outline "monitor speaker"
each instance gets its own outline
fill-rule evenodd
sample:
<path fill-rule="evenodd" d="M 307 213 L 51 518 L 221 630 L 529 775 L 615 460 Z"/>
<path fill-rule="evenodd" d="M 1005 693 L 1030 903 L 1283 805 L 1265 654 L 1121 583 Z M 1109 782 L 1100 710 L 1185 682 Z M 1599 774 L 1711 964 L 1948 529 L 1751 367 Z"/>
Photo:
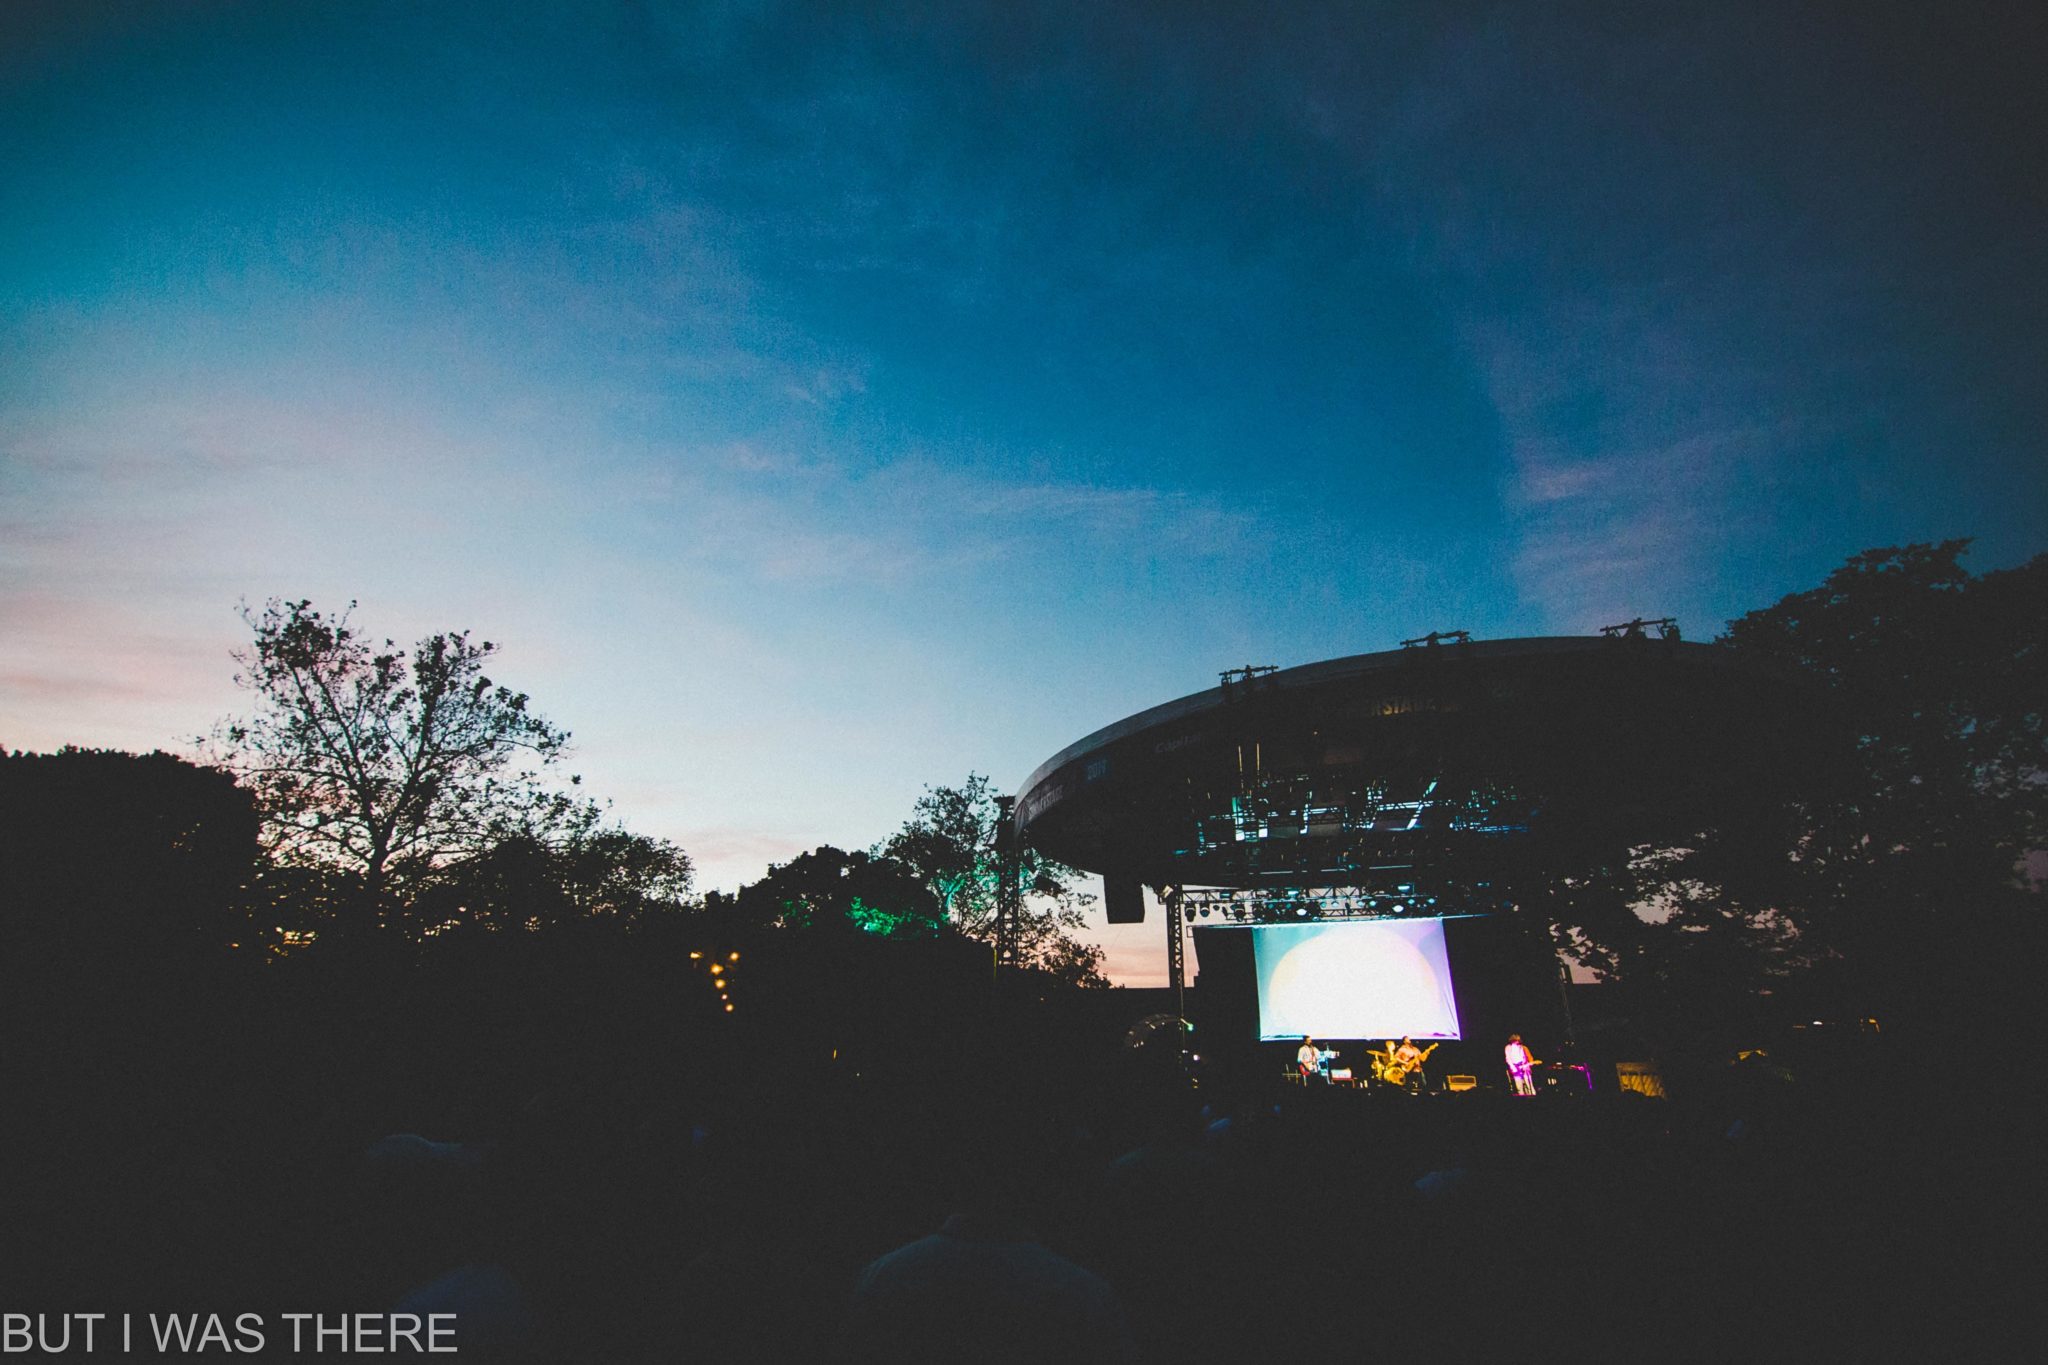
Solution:
<path fill-rule="evenodd" d="M 1135 924 L 1145 922 L 1145 907 L 1142 884 L 1135 880 L 1105 879 L 1104 899 L 1107 922 L 1114 924 Z"/>

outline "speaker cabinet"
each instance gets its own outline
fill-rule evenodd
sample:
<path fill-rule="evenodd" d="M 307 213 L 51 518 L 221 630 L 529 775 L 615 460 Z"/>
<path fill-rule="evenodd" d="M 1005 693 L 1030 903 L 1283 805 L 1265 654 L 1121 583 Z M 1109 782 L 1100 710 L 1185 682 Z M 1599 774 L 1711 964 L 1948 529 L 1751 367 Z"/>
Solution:
<path fill-rule="evenodd" d="M 1104 902 L 1107 921 L 1113 924 L 1135 924 L 1145 922 L 1145 905 L 1142 884 L 1135 880 L 1105 879 Z"/>

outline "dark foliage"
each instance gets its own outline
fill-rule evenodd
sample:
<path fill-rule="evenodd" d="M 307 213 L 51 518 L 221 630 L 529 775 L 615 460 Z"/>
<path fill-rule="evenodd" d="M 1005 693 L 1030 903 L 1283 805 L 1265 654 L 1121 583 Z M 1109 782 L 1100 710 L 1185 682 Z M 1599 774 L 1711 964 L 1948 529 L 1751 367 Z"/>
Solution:
<path fill-rule="evenodd" d="M 757 923 L 793 930 L 840 934 L 850 929 L 893 938 L 937 938 L 945 927 L 945 918 L 934 897 L 911 869 L 894 858 L 861 852 L 849 853 L 828 845 L 806 852 L 786 863 L 772 866 L 763 878 L 739 890 L 735 906 L 741 915 Z"/>
<path fill-rule="evenodd" d="M 376 645 L 351 624 L 348 611 L 330 617 L 305 602 L 270 601 L 260 613 L 244 611 L 254 636 L 237 679 L 255 700 L 252 713 L 220 725 L 208 748 L 255 793 L 264 821 L 266 846 L 278 864 L 320 870 L 351 891 L 361 910 L 336 926 L 355 929 L 363 919 L 386 924 L 400 917 L 406 900 L 454 859 L 473 857 L 513 835 L 548 836 L 564 823 L 588 823 L 587 803 L 543 782 L 543 772 L 562 758 L 570 736 L 530 710 L 527 696 L 497 683 L 484 672 L 497 647 L 454 631 L 427 636 L 409 653 L 388 639 Z"/>
<path fill-rule="evenodd" d="M 972 937 L 993 943 L 1000 867 L 998 832 L 1002 818 L 994 786 L 986 776 L 972 773 L 957 787 L 928 787 L 916 802 L 910 819 L 874 852 L 910 870 L 927 889 L 944 919 Z M 1082 874 L 1033 848 L 1016 850 L 1022 901 L 1019 923 L 1019 949 L 1022 962 L 1071 985 L 1104 986 L 1101 951 L 1075 937 L 1090 897 L 1076 889 Z"/>
<path fill-rule="evenodd" d="M 1802 950 L 1847 998 L 1933 1020 L 1978 996 L 1986 1005 L 2010 992 L 1983 993 L 1999 963 L 2037 940 L 2045 902 L 2026 862 L 2048 842 L 2048 555 L 2008 571 L 1972 576 L 1960 564 L 1967 540 L 1868 551 L 1853 558 L 1819 587 L 1733 621 L 1725 639 L 1734 648 L 1796 667 L 1822 690 L 1851 743 L 1833 770 L 1804 775 L 1796 843 L 1773 850 L 1735 841 L 1725 861 L 1786 908 Z"/>
<path fill-rule="evenodd" d="M 105 963 L 110 960 L 185 962 L 250 940 L 248 887 L 258 868 L 258 814 L 250 795 L 227 773 L 159 752 L 146 755 L 68 748 L 52 754 L 0 753 L 0 936 L 10 962 L 21 967 L 54 953 Z"/>

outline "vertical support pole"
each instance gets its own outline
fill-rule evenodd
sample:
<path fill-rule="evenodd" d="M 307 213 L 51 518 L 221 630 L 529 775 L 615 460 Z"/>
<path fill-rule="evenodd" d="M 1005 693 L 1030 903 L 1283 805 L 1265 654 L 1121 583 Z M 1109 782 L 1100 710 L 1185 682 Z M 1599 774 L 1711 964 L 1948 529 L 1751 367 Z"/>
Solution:
<path fill-rule="evenodd" d="M 1004 795 L 996 798 L 998 817 L 995 835 L 998 872 L 995 957 L 998 974 L 1017 967 L 1020 955 L 1021 884 L 1019 851 L 1014 816 L 1014 797 Z"/>
<path fill-rule="evenodd" d="M 1569 962 L 1560 955 L 1558 963 L 1560 1000 L 1562 1005 L 1567 1045 L 1576 1051 L 1577 1041 L 1570 1000 L 1570 991 L 1571 983 Z"/>
<path fill-rule="evenodd" d="M 1161 898 L 1165 913 L 1167 935 L 1169 983 L 1175 993 L 1176 1011 L 1180 1010 L 1184 1003 L 1185 972 L 1184 919 L 1181 889 L 1172 885 L 1161 889 Z"/>
<path fill-rule="evenodd" d="M 1160 892 L 1168 933 L 1168 963 L 1169 983 L 1173 989 L 1179 1062 L 1182 1075 L 1187 1076 L 1190 1072 L 1188 1028 L 1186 1022 L 1185 993 L 1185 923 L 1182 889 L 1178 886 L 1165 886 Z"/>

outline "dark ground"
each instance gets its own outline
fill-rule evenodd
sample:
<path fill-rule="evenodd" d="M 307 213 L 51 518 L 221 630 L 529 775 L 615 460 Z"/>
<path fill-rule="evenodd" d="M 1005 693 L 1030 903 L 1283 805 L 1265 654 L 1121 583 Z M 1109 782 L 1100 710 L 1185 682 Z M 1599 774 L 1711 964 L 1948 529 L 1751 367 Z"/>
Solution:
<path fill-rule="evenodd" d="M 1024 1207 L 1045 1243 L 1111 1281 L 1147 1361 L 1970 1358 L 1991 1349 L 2026 1312 L 2017 1267 L 2040 1222 L 2023 1084 L 1983 1046 L 1898 1038 L 1697 1074 L 1667 1102 L 1613 1094 L 1520 1102 L 1496 1091 L 1415 1099 L 1318 1092 L 1189 1095 L 1119 1050 L 1114 1009 L 1020 1006 L 1002 1024 L 982 990 L 925 991 L 911 975 L 894 983 L 899 1009 L 805 1003 L 763 968 L 746 1014 L 714 1013 L 665 967 L 561 952 L 449 959 L 429 967 L 218 972 L 15 968 L 4 1003 L 0 1120 L 0 1307 L 10 1311 L 378 1311 L 439 1267 L 479 1259 L 511 1268 L 535 1310 L 547 1361 L 827 1360 L 851 1284 L 867 1261 L 932 1229 L 959 1200 L 994 1192 Z M 363 1185 L 363 1151 L 393 1132 L 464 1143 L 482 1156 L 474 1191 L 418 1190 L 395 1200 Z"/>

